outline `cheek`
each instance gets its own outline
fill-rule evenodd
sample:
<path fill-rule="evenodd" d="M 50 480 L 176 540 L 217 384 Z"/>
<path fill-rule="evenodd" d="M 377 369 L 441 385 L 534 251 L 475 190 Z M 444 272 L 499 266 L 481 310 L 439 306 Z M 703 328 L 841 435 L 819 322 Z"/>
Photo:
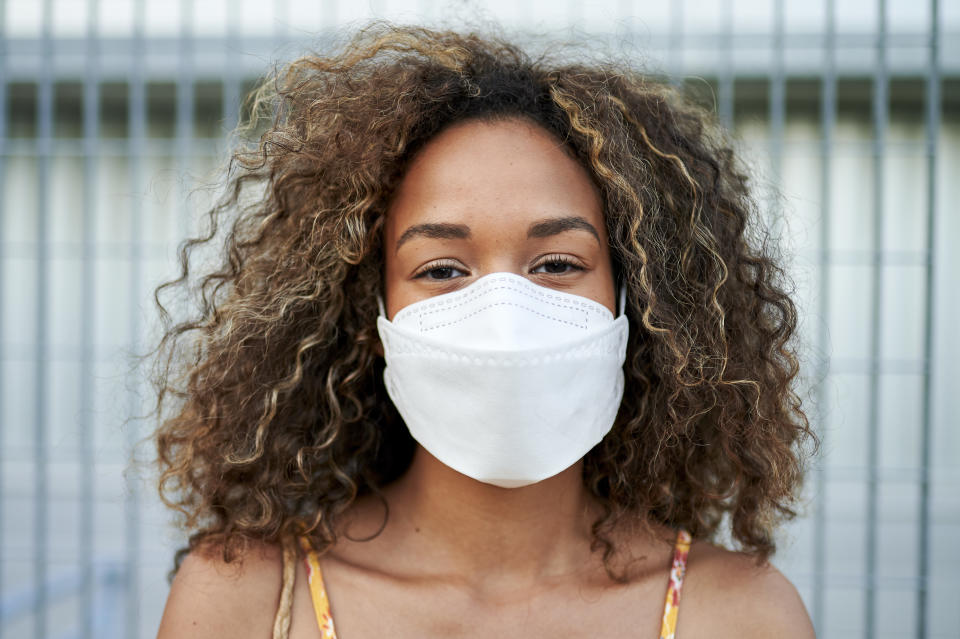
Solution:
<path fill-rule="evenodd" d="M 590 275 L 589 282 L 590 292 L 586 296 L 608 307 L 615 316 L 616 314 L 619 282 L 616 278 L 612 257 L 608 248 L 596 262 L 596 266 Z"/>
<path fill-rule="evenodd" d="M 386 257 L 384 263 L 383 289 L 382 293 L 384 300 L 387 318 L 392 319 L 395 313 L 410 303 L 410 288 L 402 272 L 396 258 Z"/>
<path fill-rule="evenodd" d="M 385 308 L 387 318 L 391 320 L 398 311 L 412 303 L 421 299 L 417 296 L 418 290 L 395 270 L 385 266 L 384 289 L 382 293 L 384 298 Z"/>
<path fill-rule="evenodd" d="M 405 289 L 405 279 L 401 271 L 401 265 L 396 255 L 385 247 L 394 245 L 395 240 L 388 223 L 384 235 L 384 251 L 382 285 L 381 294 L 383 298 L 387 316 L 390 320 L 398 310 L 408 303 L 403 301 L 409 293 Z"/>

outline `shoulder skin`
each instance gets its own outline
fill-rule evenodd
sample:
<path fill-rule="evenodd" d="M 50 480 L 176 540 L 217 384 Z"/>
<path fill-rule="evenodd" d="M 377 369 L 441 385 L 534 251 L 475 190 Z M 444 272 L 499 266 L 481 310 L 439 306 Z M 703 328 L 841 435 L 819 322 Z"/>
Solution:
<path fill-rule="evenodd" d="M 217 549 L 195 549 L 183 561 L 172 583 L 158 633 L 158 639 L 186 639 L 216 636 L 229 636 L 237 639 L 271 637 L 274 617 L 279 603 L 282 578 L 282 556 L 279 547 L 266 544 L 251 544 L 241 557 L 227 565 Z"/>
<path fill-rule="evenodd" d="M 775 637 L 779 639 L 815 639 L 814 629 L 801 597 L 791 582 L 769 562 L 757 566 L 755 558 L 745 554 L 721 549 L 701 541 L 692 547 L 682 594 L 677 631 L 677 636 L 749 639 Z"/>

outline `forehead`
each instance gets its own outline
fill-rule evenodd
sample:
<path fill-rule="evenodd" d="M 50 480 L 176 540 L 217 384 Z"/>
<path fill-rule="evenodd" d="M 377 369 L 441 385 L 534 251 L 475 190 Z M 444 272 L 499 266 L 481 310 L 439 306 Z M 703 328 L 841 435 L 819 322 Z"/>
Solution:
<path fill-rule="evenodd" d="M 598 193 L 587 171 L 567 153 L 561 141 L 540 126 L 520 118 L 500 121 L 470 121 L 452 126 L 427 143 L 414 159 L 402 180 L 388 209 L 387 222 L 388 237 L 393 237 L 411 224 L 426 222 L 450 222 L 467 224 L 474 228 L 522 225 L 524 229 L 530 221 L 565 215 L 577 215 L 585 218 L 600 230 L 603 226 L 602 204 Z"/>

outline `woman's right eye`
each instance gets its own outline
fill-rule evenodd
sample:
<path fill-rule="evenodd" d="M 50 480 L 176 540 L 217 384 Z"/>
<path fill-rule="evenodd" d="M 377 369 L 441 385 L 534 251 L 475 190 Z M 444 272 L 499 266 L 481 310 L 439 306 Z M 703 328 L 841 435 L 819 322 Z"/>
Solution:
<path fill-rule="evenodd" d="M 446 263 L 436 263 L 428 265 L 419 271 L 414 277 L 414 279 L 424 278 L 431 280 L 445 280 L 452 279 L 458 276 L 455 274 L 466 275 L 463 271 L 452 264 Z"/>

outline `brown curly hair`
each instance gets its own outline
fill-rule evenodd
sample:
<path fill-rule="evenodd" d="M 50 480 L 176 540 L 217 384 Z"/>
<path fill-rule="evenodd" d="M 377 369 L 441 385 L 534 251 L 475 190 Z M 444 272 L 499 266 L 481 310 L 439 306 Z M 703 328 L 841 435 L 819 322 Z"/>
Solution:
<path fill-rule="evenodd" d="M 276 542 L 304 532 L 321 551 L 335 543 L 340 517 L 360 495 L 377 493 L 406 470 L 416 447 L 384 388 L 375 319 L 382 274 L 381 232 L 390 197 L 418 149 L 450 124 L 468 119 L 526 118 L 556 135 L 592 176 L 601 194 L 614 268 L 627 285 L 630 329 L 622 404 L 613 430 L 583 459 L 583 486 L 604 508 L 591 532 L 608 570 L 615 549 L 611 533 L 625 517 L 687 529 L 694 537 L 711 539 L 727 525 L 739 549 L 765 560 L 774 550 L 773 529 L 793 516 L 809 443 L 817 444 L 792 383 L 799 369 L 792 343 L 798 319 L 785 278 L 748 188 L 748 178 L 712 117 L 667 85 L 619 62 L 572 62 L 555 54 L 535 58 L 500 38 L 375 23 L 354 36 L 336 54 L 306 56 L 278 70 L 253 94 L 249 128 L 268 118 L 260 140 L 232 155 L 225 194 L 211 212 L 209 232 L 182 245 L 180 277 L 156 290 L 167 331 L 156 349 L 159 487 L 164 502 L 181 512 L 191 541 L 174 562 L 203 541 L 216 541 L 229 562 L 249 540 Z M 160 298 L 172 291 L 195 294 L 198 308 L 190 320 L 172 323 Z M 194 249 L 224 242 L 218 265 L 198 268 Z"/>

